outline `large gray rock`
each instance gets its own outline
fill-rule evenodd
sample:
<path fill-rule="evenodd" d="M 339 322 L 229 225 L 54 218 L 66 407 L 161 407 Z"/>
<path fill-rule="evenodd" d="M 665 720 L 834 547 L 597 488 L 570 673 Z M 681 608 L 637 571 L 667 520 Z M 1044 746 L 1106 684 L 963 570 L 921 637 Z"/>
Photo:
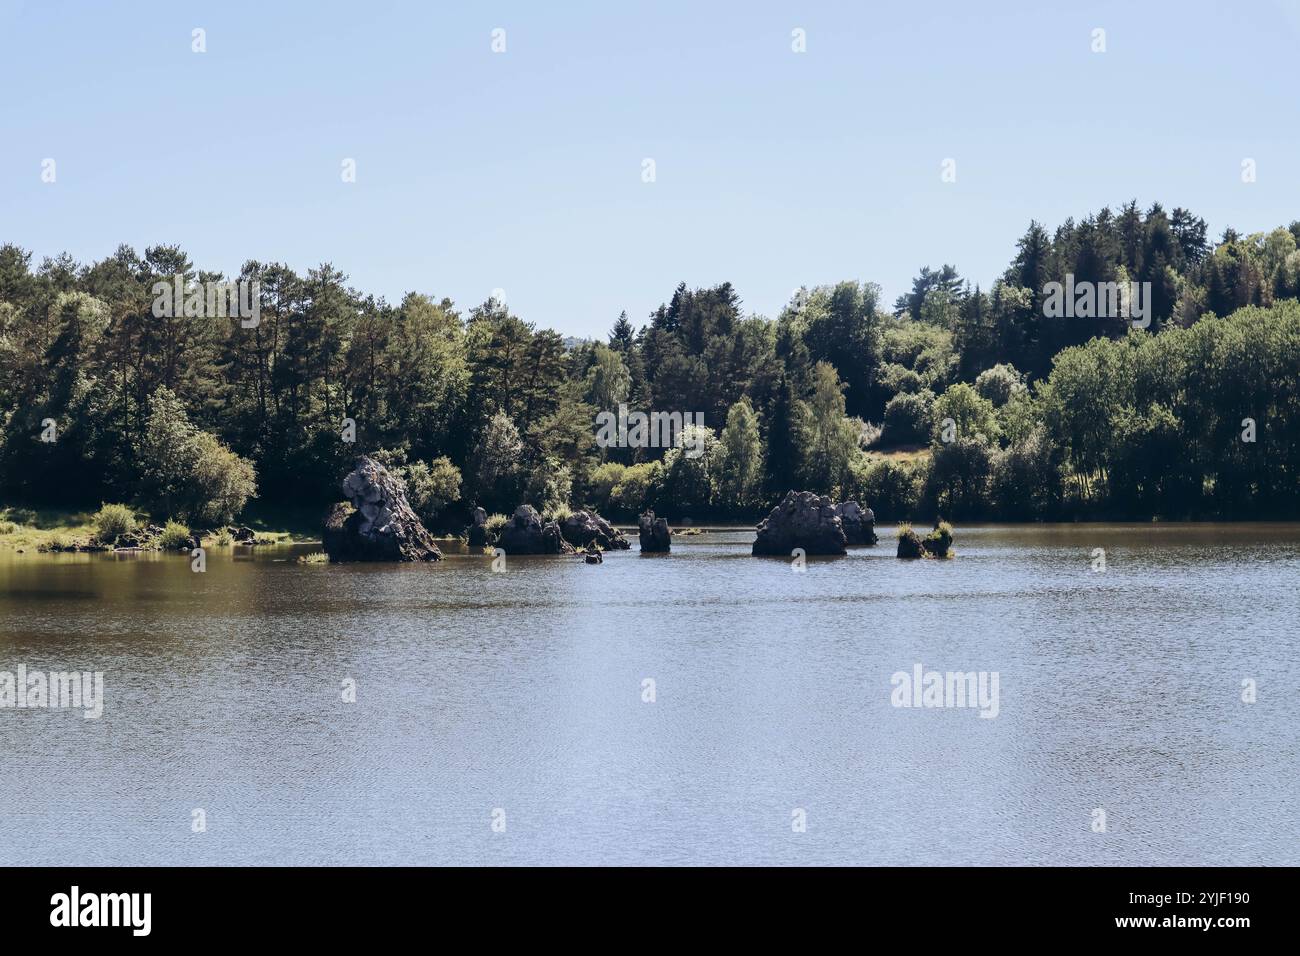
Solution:
<path fill-rule="evenodd" d="M 603 550 L 629 549 L 630 544 L 625 536 L 597 513 L 579 510 L 570 514 L 559 525 L 564 540 L 578 548 L 585 548 L 593 542 Z"/>
<path fill-rule="evenodd" d="M 790 491 L 782 501 L 757 527 L 757 537 L 752 550 L 753 555 L 789 556 L 795 548 L 801 548 L 809 555 L 844 555 L 847 540 L 841 521 L 830 498 L 809 492 Z"/>
<path fill-rule="evenodd" d="M 641 552 L 652 553 L 658 552 L 662 553 L 671 551 L 671 533 L 665 518 L 657 518 L 652 508 L 640 516 L 638 521 L 640 548 Z"/>
<path fill-rule="evenodd" d="M 488 535 L 486 527 L 487 515 L 483 508 L 477 506 L 472 513 L 472 522 L 467 531 L 468 545 L 472 547 L 485 547 L 488 543 Z"/>
<path fill-rule="evenodd" d="M 573 554 L 575 549 L 562 537 L 559 525 L 555 522 L 544 523 L 535 510 L 530 505 L 520 505 L 499 534 L 498 546 L 509 555 Z"/>
<path fill-rule="evenodd" d="M 327 515 L 323 532 L 323 547 L 332 562 L 363 561 L 392 561 L 399 562 L 440 560 L 442 556 L 432 537 L 411 508 L 406 498 L 404 485 L 381 465 L 367 456 L 357 458 L 354 468 L 343 481 L 342 489 L 351 504 L 336 503 Z"/>
<path fill-rule="evenodd" d="M 874 531 L 874 512 L 869 508 L 864 509 L 856 501 L 850 500 L 834 506 L 835 513 L 840 518 L 848 545 L 874 545 L 879 541 Z"/>

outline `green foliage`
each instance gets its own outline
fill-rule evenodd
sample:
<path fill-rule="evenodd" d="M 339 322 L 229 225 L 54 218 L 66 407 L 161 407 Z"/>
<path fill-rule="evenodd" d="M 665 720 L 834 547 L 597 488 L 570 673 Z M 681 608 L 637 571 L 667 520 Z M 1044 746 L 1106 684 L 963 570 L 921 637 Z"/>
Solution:
<path fill-rule="evenodd" d="M 555 459 L 547 457 L 542 459 L 528 476 L 524 493 L 525 500 L 535 506 L 540 514 L 552 513 L 565 515 L 569 514 L 572 489 L 572 477 L 570 468 Z"/>
<path fill-rule="evenodd" d="M 945 444 L 945 432 L 949 421 L 953 422 L 956 439 L 982 439 L 987 442 L 995 441 L 1000 433 L 994 408 L 991 402 L 979 395 L 969 384 L 958 383 L 945 391 L 936 401 L 933 408 L 932 440 L 936 447 Z"/>
<path fill-rule="evenodd" d="M 890 446 L 923 444 L 929 440 L 933 424 L 933 412 L 935 397 L 932 392 L 925 390 L 918 393 L 900 393 L 891 398 L 885 407 L 882 439 Z"/>
<path fill-rule="evenodd" d="M 763 451 L 757 416 L 747 398 L 743 398 L 728 411 L 726 425 L 721 435 L 717 452 L 718 489 L 715 503 L 724 510 L 740 513 L 756 508 L 759 504 L 763 482 Z"/>
<path fill-rule="evenodd" d="M 510 520 L 509 516 L 499 513 L 495 513 L 488 516 L 485 523 L 485 529 L 489 542 L 495 542 L 499 539 L 501 532 Z"/>
<path fill-rule="evenodd" d="M 445 456 L 440 456 L 431 462 L 415 461 L 405 466 L 400 473 L 406 485 L 408 501 L 424 523 L 432 522 L 443 510 L 447 504 L 459 498 L 462 481 L 461 471 Z"/>
<path fill-rule="evenodd" d="M 694 290 L 681 283 L 641 326 L 621 314 L 606 342 L 574 342 L 528 323 L 495 299 L 461 312 L 449 299 L 411 292 L 397 306 L 349 287 L 347 276 L 328 263 L 299 274 L 283 265 L 248 262 L 237 277 L 261 285 L 259 326 L 202 317 L 152 315 L 154 282 L 215 280 L 177 247 L 125 248 L 85 267 L 61 255 L 34 269 L 29 252 L 0 245 L 0 495 L 76 506 L 130 498 L 149 511 L 211 526 L 231 520 L 256 493 L 269 504 L 325 505 L 357 453 L 376 452 L 405 474 L 413 503 L 427 520 L 445 514 L 454 498 L 507 513 L 525 499 L 553 511 L 578 501 L 629 518 L 651 503 L 661 512 L 751 518 L 791 488 L 863 494 L 875 508 L 970 508 L 989 516 L 1169 516 L 1286 517 L 1300 515 L 1295 300 L 1300 294 L 1300 226 L 1207 240 L 1205 222 L 1186 210 L 1128 203 L 1052 227 L 1030 222 L 1003 272 L 988 288 L 970 287 L 953 266 L 923 269 L 890 315 L 873 282 L 853 280 L 800 290 L 774 320 L 745 313 L 739 293 L 728 282 Z M 701 412 L 714 438 L 702 459 L 687 459 L 675 449 L 595 447 L 594 412 L 623 403 L 643 411 Z M 1135 334 L 1124 317 L 1050 319 L 1043 310 L 1046 285 L 1071 275 L 1078 282 L 1151 282 L 1152 327 Z M 910 465 L 911 493 L 896 471 L 864 462 L 878 421 L 884 445 L 923 444 L 953 417 L 959 440 L 983 444 L 953 450 L 936 440 L 933 461 Z M 58 423 L 58 441 L 38 441 L 45 419 Z M 356 426 L 355 443 L 339 440 L 345 418 Z M 1241 440 L 1246 418 L 1255 420 L 1256 442 Z"/>
<path fill-rule="evenodd" d="M 954 442 L 938 444 L 934 449 L 930 473 L 928 495 L 942 514 L 970 516 L 986 512 L 987 508 L 989 484 L 992 472 L 994 448 L 983 436 L 957 438 Z"/>
<path fill-rule="evenodd" d="M 188 547 L 191 537 L 190 531 L 186 525 L 169 519 L 164 525 L 164 529 L 158 540 L 159 546 L 165 550 L 176 550 Z"/>
<path fill-rule="evenodd" d="M 677 437 L 675 446 L 664 455 L 662 472 L 663 498 L 682 514 L 707 511 L 714 503 L 720 457 L 718 439 L 711 429 L 689 424 Z"/>
<path fill-rule="evenodd" d="M 813 391 L 808 403 L 803 428 L 805 443 L 803 481 L 806 489 L 824 494 L 834 494 L 848 482 L 850 467 L 859 448 L 860 426 L 846 418 L 843 387 L 833 366 L 825 362 L 818 362 L 813 371 Z"/>
<path fill-rule="evenodd" d="M 854 479 L 850 494 L 846 493 L 845 497 L 854 497 L 862 504 L 873 509 L 878 521 L 891 521 L 914 514 L 918 506 L 920 490 L 914 469 L 905 464 L 889 460 L 870 460 L 863 457 L 854 467 Z"/>
<path fill-rule="evenodd" d="M 137 530 L 138 524 L 134 511 L 125 504 L 104 504 L 92 518 L 96 539 L 106 544 L 111 544 L 119 537 Z"/>
<path fill-rule="evenodd" d="M 592 471 L 587 490 L 587 500 L 599 512 L 603 514 L 608 513 L 613 492 L 628 470 L 628 466 L 615 462 L 606 462 L 599 465 Z"/>
<path fill-rule="evenodd" d="M 663 463 L 657 461 L 638 464 L 626 469 L 610 492 L 610 511 L 620 517 L 633 518 L 649 507 L 658 507 L 662 512 L 663 508 L 657 504 L 663 497 L 665 505 L 669 503 L 663 491 L 665 468 Z"/>
<path fill-rule="evenodd" d="M 507 505 L 519 494 L 519 478 L 524 447 L 518 428 L 505 411 L 498 411 L 487 422 L 467 464 L 467 473 L 470 483 L 463 496 L 468 500 Z"/>
<path fill-rule="evenodd" d="M 192 520 L 212 524 L 232 521 L 256 490 L 255 475 L 252 464 L 234 453 L 212 435 L 200 430 L 191 423 L 180 400 L 167 387 L 160 387 L 148 401 L 149 413 L 136 450 L 140 476 L 141 499 L 151 510 L 175 513 Z"/>
<path fill-rule="evenodd" d="M 922 539 L 922 544 L 928 554 L 938 557 L 945 557 L 949 554 L 953 538 L 953 531 L 951 525 L 946 521 L 940 521 L 934 529 Z"/>
<path fill-rule="evenodd" d="M 996 407 L 1005 406 L 1017 392 L 1024 390 L 1023 377 L 1014 367 L 1006 364 L 998 364 L 980 373 L 975 380 L 974 386 L 977 393 Z"/>
<path fill-rule="evenodd" d="M 1043 426 L 1037 425 L 1027 434 L 993 454 L 990 493 L 992 510 L 1000 516 L 1024 520 L 1047 517 L 1058 507 L 1063 495 L 1059 454 Z"/>

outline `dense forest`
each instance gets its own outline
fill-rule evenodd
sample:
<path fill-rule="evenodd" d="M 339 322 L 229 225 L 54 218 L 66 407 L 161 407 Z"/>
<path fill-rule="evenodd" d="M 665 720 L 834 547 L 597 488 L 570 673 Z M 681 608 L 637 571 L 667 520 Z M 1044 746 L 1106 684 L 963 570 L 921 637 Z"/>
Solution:
<path fill-rule="evenodd" d="M 338 482 L 358 453 L 371 453 L 402 474 L 416 508 L 432 527 L 455 528 L 474 504 L 502 513 L 525 501 L 551 514 L 586 505 L 625 520 L 649 505 L 671 517 L 753 520 L 791 487 L 859 499 L 885 521 L 937 515 L 966 519 L 1296 517 L 1300 506 L 1300 222 L 1265 233 L 1208 239 L 1206 223 L 1184 210 L 1130 204 L 1049 230 L 1031 222 L 1003 275 L 988 288 L 972 287 L 952 265 L 924 269 L 890 308 L 873 282 L 851 281 L 800 290 L 775 319 L 746 314 L 731 284 L 693 290 L 681 285 L 639 325 L 622 314 L 603 341 L 570 343 L 557 331 L 536 328 L 494 299 L 463 312 L 449 300 L 412 292 L 396 305 L 349 288 L 346 276 L 327 263 L 302 275 L 282 264 L 249 261 L 233 279 L 259 283 L 260 321 L 155 312 L 155 282 L 220 282 L 173 246 L 119 250 L 88 266 L 62 256 L 33 267 L 30 254 L 13 244 L 0 247 L 0 489 L 7 502 L 76 506 L 123 499 L 153 514 L 208 525 L 233 520 L 248 501 L 323 505 L 338 498 Z M 1045 287 L 1070 277 L 1079 282 L 1149 282 L 1152 322 L 1136 331 L 1125 318 L 1052 318 L 1044 308 Z M 688 435 L 700 449 L 599 447 L 595 415 L 619 407 L 704 414 L 703 432 Z"/>

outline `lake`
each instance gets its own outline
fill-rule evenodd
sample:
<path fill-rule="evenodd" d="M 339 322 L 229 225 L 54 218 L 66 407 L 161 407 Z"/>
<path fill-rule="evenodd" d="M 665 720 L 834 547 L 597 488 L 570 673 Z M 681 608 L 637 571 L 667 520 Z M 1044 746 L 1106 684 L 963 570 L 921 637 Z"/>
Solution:
<path fill-rule="evenodd" d="M 1300 864 L 1300 525 L 959 526 L 953 560 L 906 563 L 893 558 L 893 528 L 880 528 L 881 544 L 792 570 L 791 561 L 750 557 L 751 529 L 675 538 L 671 555 L 612 553 L 598 567 L 570 558 L 510 558 L 499 574 L 488 557 L 451 554 L 437 565 L 302 565 L 293 560 L 316 545 L 211 551 L 201 575 L 184 555 L 0 555 L 0 671 L 102 671 L 103 716 L 90 720 L 76 709 L 0 708 L 0 864 Z M 896 707 L 897 675 L 917 668 L 998 675 L 996 717 L 975 707 Z"/>

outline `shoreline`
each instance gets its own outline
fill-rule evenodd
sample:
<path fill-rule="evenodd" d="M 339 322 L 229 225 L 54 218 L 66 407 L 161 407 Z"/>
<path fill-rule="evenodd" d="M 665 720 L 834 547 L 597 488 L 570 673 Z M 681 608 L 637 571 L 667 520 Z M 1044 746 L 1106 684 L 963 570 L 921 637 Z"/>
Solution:
<path fill-rule="evenodd" d="M 87 543 L 93 535 L 92 510 L 0 504 L 0 552 L 60 553 L 49 546 L 55 543 Z M 995 520 L 962 522 L 959 527 L 965 531 L 1003 527 L 1101 528 L 1108 527 L 1166 529 L 1222 526 L 1243 527 L 1288 526 L 1300 525 L 1298 519 L 1216 519 L 1168 521 L 1113 518 L 1017 521 Z M 320 528 L 311 528 L 303 519 L 303 509 L 278 509 L 266 507 L 241 516 L 237 523 L 252 528 L 256 534 L 256 547 L 322 546 Z M 686 539 L 707 534 L 755 533 L 756 523 L 726 522 L 721 521 L 681 526 L 670 523 L 674 538 Z M 464 537 L 434 533 L 433 538 L 439 545 L 464 545 Z M 636 523 L 616 522 L 610 523 L 625 535 L 636 536 L 638 529 Z M 877 523 L 877 529 L 893 528 L 908 521 L 885 521 Z M 212 536 L 204 536 L 205 547 L 216 546 Z M 113 553 L 114 549 L 90 549 L 90 553 Z M 144 553 L 155 549 L 121 549 L 120 553 L 136 550 Z M 232 544 L 225 547 L 250 547 Z"/>

